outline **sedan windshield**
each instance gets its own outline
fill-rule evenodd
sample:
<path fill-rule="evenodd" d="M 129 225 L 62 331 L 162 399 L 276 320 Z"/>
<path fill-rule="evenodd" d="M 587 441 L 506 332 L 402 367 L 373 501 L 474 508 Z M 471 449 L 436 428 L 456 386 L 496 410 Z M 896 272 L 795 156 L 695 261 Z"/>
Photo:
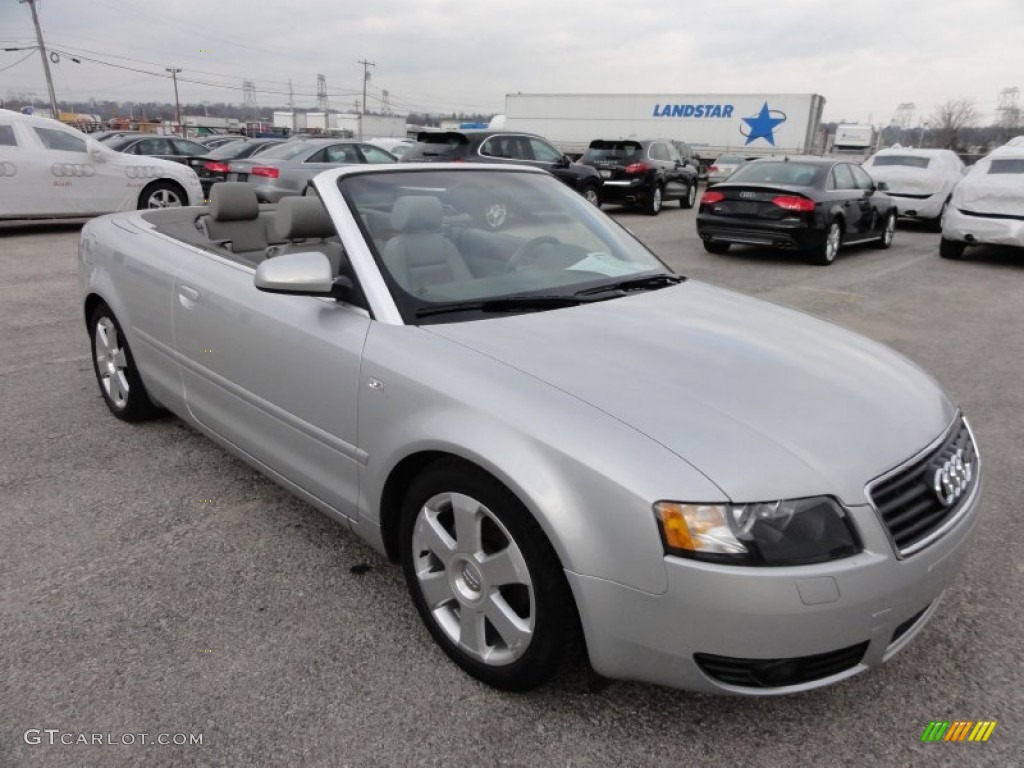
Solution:
<path fill-rule="evenodd" d="M 260 152 L 261 159 L 270 160 L 288 160 L 304 153 L 308 154 L 317 149 L 323 146 L 322 142 L 310 141 L 286 141 L 271 148 Z"/>
<path fill-rule="evenodd" d="M 206 158 L 213 160 L 221 160 L 247 157 L 255 153 L 256 150 L 262 147 L 268 148 L 274 146 L 277 142 L 266 142 L 258 140 L 245 140 L 241 141 L 233 141 L 223 145 L 207 153 Z"/>
<path fill-rule="evenodd" d="M 623 228 L 550 175 L 526 172 L 465 169 L 436 171 L 426 169 L 392 173 L 348 175 L 338 180 L 341 191 L 360 223 L 406 322 L 448 322 L 481 317 L 481 313 L 543 310 L 618 297 L 634 291 L 659 289 L 680 279 Z M 655 275 L 670 275 L 669 279 L 637 280 Z"/>

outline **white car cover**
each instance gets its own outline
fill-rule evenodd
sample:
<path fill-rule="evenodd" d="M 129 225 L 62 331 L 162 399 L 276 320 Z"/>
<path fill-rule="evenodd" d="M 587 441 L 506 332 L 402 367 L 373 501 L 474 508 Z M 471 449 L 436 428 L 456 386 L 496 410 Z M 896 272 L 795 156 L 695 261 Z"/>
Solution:
<path fill-rule="evenodd" d="M 954 190 L 952 201 L 943 225 L 943 237 L 953 241 L 1017 246 L 1024 247 L 1024 137 L 1018 137 L 977 162 Z"/>
<path fill-rule="evenodd" d="M 119 153 L 92 139 L 88 135 L 55 120 L 0 109 L 0 219 L 77 216 L 89 216 L 139 208 L 153 198 L 153 207 L 169 204 L 202 205 L 202 188 L 195 171 L 182 164 L 152 157 Z"/>
<path fill-rule="evenodd" d="M 912 215 L 921 218 L 936 218 L 942 214 L 943 208 L 954 188 L 963 177 L 966 169 L 959 157 L 952 150 L 938 149 L 911 149 L 896 146 L 877 152 L 863 164 L 864 169 L 877 181 L 888 184 L 887 194 L 895 198 L 900 215 Z"/>

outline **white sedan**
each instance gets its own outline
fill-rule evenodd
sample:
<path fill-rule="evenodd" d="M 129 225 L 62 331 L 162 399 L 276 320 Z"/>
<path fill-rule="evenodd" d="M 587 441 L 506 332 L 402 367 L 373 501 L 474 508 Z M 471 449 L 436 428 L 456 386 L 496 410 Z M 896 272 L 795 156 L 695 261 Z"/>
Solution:
<path fill-rule="evenodd" d="M 203 204 L 202 188 L 195 171 L 181 164 L 155 158 L 120 154 L 82 133 L 55 120 L 0 109 L 0 219 L 78 217 L 128 210 Z"/>

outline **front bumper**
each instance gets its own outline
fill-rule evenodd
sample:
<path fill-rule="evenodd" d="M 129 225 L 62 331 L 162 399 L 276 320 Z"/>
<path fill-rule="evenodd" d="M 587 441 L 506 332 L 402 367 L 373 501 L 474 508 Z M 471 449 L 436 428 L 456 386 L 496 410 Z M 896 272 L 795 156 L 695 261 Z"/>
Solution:
<path fill-rule="evenodd" d="M 951 204 L 944 217 L 942 235 L 945 239 L 972 244 L 1002 245 L 1018 247 L 1024 247 L 1024 218 L 997 218 L 967 214 L 955 208 Z"/>
<path fill-rule="evenodd" d="M 774 695 L 800 692 L 832 684 L 883 663 L 908 644 L 934 614 L 941 594 L 961 567 L 978 515 L 982 489 L 979 482 L 967 511 L 954 528 L 928 548 L 906 559 L 898 559 L 873 507 L 865 506 L 849 509 L 866 548 L 857 556 L 819 565 L 781 568 L 736 567 L 665 557 L 669 586 L 664 594 L 653 595 L 600 579 L 567 572 L 580 612 L 591 662 L 597 672 L 611 678 L 632 679 L 696 691 L 752 695 Z M 792 684 L 736 684 L 707 664 L 708 655 L 736 662 L 803 659 L 807 671 L 822 670 L 822 676 Z M 825 654 L 839 661 L 822 662 Z"/>
<path fill-rule="evenodd" d="M 806 250 L 820 246 L 824 241 L 826 233 L 810 227 L 806 221 L 796 217 L 772 221 L 760 219 L 732 217 L 699 213 L 697 220 L 697 232 L 701 239 L 738 244 L 775 247 L 790 250 Z"/>

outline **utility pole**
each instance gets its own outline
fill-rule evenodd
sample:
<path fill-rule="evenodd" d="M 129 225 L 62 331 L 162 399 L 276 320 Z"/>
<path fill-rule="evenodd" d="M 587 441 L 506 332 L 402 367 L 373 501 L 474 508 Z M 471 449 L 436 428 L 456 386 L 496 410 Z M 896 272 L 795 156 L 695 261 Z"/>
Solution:
<path fill-rule="evenodd" d="M 364 69 L 363 94 L 359 120 L 359 140 L 363 140 L 363 117 L 366 113 L 367 97 L 367 84 L 370 79 L 369 67 L 375 67 L 375 63 L 365 60 L 361 60 L 356 63 L 362 64 Z"/>
<path fill-rule="evenodd" d="M 179 100 L 176 76 L 178 73 L 182 72 L 182 68 L 165 68 L 165 70 L 171 73 L 174 84 L 176 111 L 176 116 L 178 127 L 181 132 L 182 138 L 187 138 L 186 133 L 181 121 L 180 103 Z"/>
<path fill-rule="evenodd" d="M 294 93 L 291 77 L 288 82 L 289 90 L 289 99 L 288 103 L 291 116 L 291 134 L 295 134 L 297 123 L 294 102 Z"/>
<path fill-rule="evenodd" d="M 36 0 L 19 0 L 19 2 L 28 4 L 30 8 L 35 29 L 49 94 L 53 119 L 60 120 L 60 114 L 56 98 L 47 54 L 36 9 Z"/>

